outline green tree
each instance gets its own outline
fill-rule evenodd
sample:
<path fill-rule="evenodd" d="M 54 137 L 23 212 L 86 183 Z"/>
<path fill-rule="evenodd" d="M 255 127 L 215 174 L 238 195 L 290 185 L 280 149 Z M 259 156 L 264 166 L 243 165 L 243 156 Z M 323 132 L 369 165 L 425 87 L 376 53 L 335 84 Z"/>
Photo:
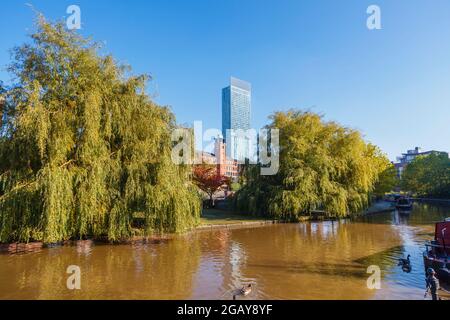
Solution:
<path fill-rule="evenodd" d="M 404 191 L 408 191 L 420 197 L 433 197 L 450 199 L 450 160 L 447 154 L 430 154 L 432 155 L 418 157 L 413 160 L 406 168 L 403 172 L 401 182 L 401 186 Z"/>
<path fill-rule="evenodd" d="M 111 56 L 98 55 L 99 45 L 70 31 L 66 31 L 62 23 L 52 24 L 39 17 L 37 31 L 32 36 L 32 42 L 15 49 L 9 70 L 15 77 L 16 83 L 5 92 L 0 141 L 0 242 L 40 240 L 49 243 L 71 238 L 106 237 L 113 241 L 132 236 L 137 232 L 144 234 L 155 232 L 179 232 L 195 226 L 199 220 L 201 202 L 191 181 L 189 168 L 174 165 L 171 160 L 171 132 L 176 126 L 174 116 L 167 108 L 158 106 L 144 93 L 148 76 L 129 76 L 129 68 L 117 64 Z M 141 231 L 133 228 L 135 215 L 144 216 L 144 227 Z"/>
<path fill-rule="evenodd" d="M 381 197 L 387 193 L 394 190 L 394 188 L 398 186 L 400 182 L 397 176 L 397 173 L 395 167 L 392 163 L 389 163 L 386 158 L 387 163 L 385 163 L 386 169 L 380 173 L 378 180 L 376 184 L 373 192 L 375 196 L 380 197 Z"/>
<path fill-rule="evenodd" d="M 280 168 L 278 174 L 271 176 L 261 176 L 259 166 L 250 166 L 245 169 L 246 185 L 236 194 L 236 205 L 238 210 L 267 215 L 278 219 L 289 220 L 296 220 L 301 216 L 310 214 L 314 210 L 323 210 L 331 215 L 343 216 L 360 211 L 369 204 L 369 193 L 372 192 L 381 172 L 387 169 L 388 161 L 378 148 L 364 141 L 359 132 L 341 126 L 334 122 L 324 122 L 321 116 L 313 113 L 293 110 L 288 112 L 277 112 L 271 117 L 272 123 L 266 127 L 270 129 L 278 128 L 280 133 L 280 145 L 279 150 L 271 150 L 280 154 Z"/>

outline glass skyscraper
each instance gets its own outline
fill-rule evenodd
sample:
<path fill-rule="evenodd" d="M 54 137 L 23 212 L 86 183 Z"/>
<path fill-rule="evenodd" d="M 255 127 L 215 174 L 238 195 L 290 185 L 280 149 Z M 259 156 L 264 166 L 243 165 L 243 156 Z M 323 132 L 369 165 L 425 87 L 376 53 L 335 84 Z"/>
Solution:
<path fill-rule="evenodd" d="M 251 84 L 245 81 L 231 77 L 230 85 L 222 90 L 222 133 L 227 146 L 227 157 L 242 161 L 250 157 L 250 149 L 251 137 L 247 136 L 247 130 L 251 129 Z"/>

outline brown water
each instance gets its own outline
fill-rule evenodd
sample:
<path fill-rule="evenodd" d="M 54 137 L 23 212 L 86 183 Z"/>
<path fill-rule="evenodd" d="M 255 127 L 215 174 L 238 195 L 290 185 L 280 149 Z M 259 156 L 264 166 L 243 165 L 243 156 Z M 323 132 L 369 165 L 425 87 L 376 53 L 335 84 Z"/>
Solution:
<path fill-rule="evenodd" d="M 90 248 L 64 247 L 45 249 L 36 253 L 17 255 L 0 255 L 0 299 L 230 299 L 234 289 L 251 282 L 254 288 L 248 299 L 423 299 L 424 287 L 424 274 L 422 257 L 423 241 L 432 237 L 434 222 L 450 215 L 450 208 L 416 204 L 413 212 L 408 216 L 402 216 L 397 212 L 381 214 L 352 221 L 347 221 L 275 225 L 255 228 L 198 232 L 156 244 L 111 246 L 107 245 L 97 245 Z M 69 290 L 66 286 L 67 275 L 66 270 L 69 265 L 78 265 L 81 269 L 81 290 Z M 367 288 L 367 268 L 371 265 L 378 265 L 382 272 L 381 290 L 371 290 Z M 397 259 L 409 253 L 412 257 L 412 273 L 404 273 L 397 265 Z"/>

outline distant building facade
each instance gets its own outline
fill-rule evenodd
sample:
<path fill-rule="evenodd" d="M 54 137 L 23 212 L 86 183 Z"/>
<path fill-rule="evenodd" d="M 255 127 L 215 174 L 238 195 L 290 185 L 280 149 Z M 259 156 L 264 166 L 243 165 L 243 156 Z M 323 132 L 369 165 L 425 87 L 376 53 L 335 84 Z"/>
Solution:
<path fill-rule="evenodd" d="M 410 164 L 416 157 L 421 156 L 427 156 L 432 154 L 439 155 L 446 155 L 448 158 L 448 154 L 447 152 L 431 150 L 432 151 L 422 151 L 421 148 L 417 147 L 415 149 L 409 150 L 405 153 L 401 154 L 403 155 L 399 157 L 397 157 L 397 161 L 398 162 L 394 163 L 397 173 L 397 177 L 401 178 L 403 172 L 409 163 Z"/>
<path fill-rule="evenodd" d="M 251 84 L 245 81 L 232 77 L 231 77 L 229 86 L 222 89 L 222 131 L 223 137 L 226 143 L 226 154 L 228 158 L 235 159 L 244 162 L 246 158 L 250 158 L 251 142 L 251 138 L 245 135 L 244 133 L 251 128 Z"/>
<path fill-rule="evenodd" d="M 199 163 L 211 165 L 215 165 L 218 163 L 214 154 L 202 151 L 196 151 L 195 158 L 196 156 L 196 162 L 194 163 Z"/>

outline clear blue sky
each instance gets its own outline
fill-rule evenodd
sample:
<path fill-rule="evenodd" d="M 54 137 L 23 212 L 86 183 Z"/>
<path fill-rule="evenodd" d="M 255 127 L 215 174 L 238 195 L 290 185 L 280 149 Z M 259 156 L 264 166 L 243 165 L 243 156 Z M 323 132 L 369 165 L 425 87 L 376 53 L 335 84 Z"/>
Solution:
<path fill-rule="evenodd" d="M 68 4 L 78 4 L 82 12 L 82 33 L 106 44 L 106 49 L 120 61 L 130 64 L 136 73 L 150 73 L 154 78 L 148 89 L 158 103 L 171 106 L 179 123 L 191 124 L 196 120 L 202 120 L 205 127 L 221 128 L 221 88 L 227 85 L 231 75 L 251 82 L 253 86 L 253 109 L 252 124 L 256 129 L 267 123 L 267 118 L 273 111 L 294 108 L 307 108 L 325 114 L 326 118 L 362 131 L 366 139 L 380 146 L 392 160 L 406 149 L 418 146 L 428 149 L 450 151 L 450 0 L 370 0 L 321 1 L 293 0 L 166 0 L 128 1 L 86 0 L 7 0 L 0 3 L 0 66 L 6 66 L 10 60 L 8 50 L 28 40 L 27 35 L 33 28 L 33 11 L 24 3 L 29 2 L 50 19 L 64 19 Z M 369 31 L 366 27 L 366 9 L 372 3 L 381 7 L 382 30 Z M 2 69 L 0 79 L 8 81 L 8 76 Z"/>

